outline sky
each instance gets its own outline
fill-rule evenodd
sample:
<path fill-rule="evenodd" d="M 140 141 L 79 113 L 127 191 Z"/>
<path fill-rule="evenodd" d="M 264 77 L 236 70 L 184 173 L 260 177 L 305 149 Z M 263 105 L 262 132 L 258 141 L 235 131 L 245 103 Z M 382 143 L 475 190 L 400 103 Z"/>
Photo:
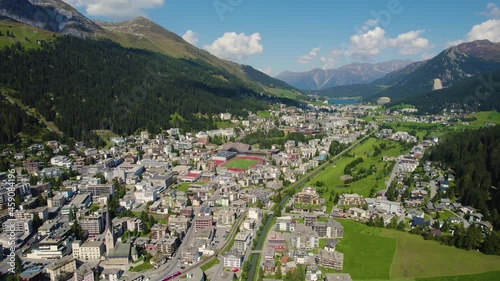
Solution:
<path fill-rule="evenodd" d="M 91 19 L 114 21 L 126 20 L 139 16 L 144 16 L 183 37 L 186 41 L 219 57 L 251 66 L 273 76 L 285 71 L 303 72 L 316 68 L 331 69 L 355 62 L 375 63 L 395 59 L 407 59 L 418 61 L 431 58 L 450 46 L 465 42 L 482 39 L 500 43 L 500 1 L 483 0 L 349 0 L 207 0 L 64 0 Z"/>

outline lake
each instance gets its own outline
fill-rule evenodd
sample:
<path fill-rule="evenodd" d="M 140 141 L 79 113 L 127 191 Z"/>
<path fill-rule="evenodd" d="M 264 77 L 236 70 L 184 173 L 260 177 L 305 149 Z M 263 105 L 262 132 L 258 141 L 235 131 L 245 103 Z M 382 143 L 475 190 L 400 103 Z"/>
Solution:
<path fill-rule="evenodd" d="M 333 99 L 328 101 L 330 102 L 328 103 L 335 105 L 346 105 L 357 104 L 358 102 L 358 100 L 352 99 Z"/>

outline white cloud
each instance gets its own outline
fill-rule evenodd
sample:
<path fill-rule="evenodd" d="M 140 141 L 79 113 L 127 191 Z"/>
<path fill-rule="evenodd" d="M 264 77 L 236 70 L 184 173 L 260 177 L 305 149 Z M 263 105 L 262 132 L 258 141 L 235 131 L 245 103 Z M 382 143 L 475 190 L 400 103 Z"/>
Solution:
<path fill-rule="evenodd" d="M 312 60 L 317 57 L 318 53 L 321 49 L 320 47 L 315 47 L 317 48 L 314 48 L 308 53 L 304 55 L 303 55 L 297 59 L 297 62 L 301 64 L 306 64 L 310 62 Z"/>
<path fill-rule="evenodd" d="M 378 24 L 378 20 L 376 19 L 367 19 L 369 20 L 365 21 L 361 29 L 360 30 L 361 32 L 365 32 L 371 28 L 372 27 L 377 25 Z"/>
<path fill-rule="evenodd" d="M 339 57 L 343 56 L 345 55 L 345 51 L 337 49 L 333 49 L 328 53 L 320 58 L 320 59 L 323 64 L 322 68 L 325 70 L 334 68 L 337 66 Z"/>
<path fill-rule="evenodd" d="M 500 8 L 494 3 L 491 2 L 487 4 L 486 10 L 481 13 L 489 18 L 498 19 L 500 19 Z"/>
<path fill-rule="evenodd" d="M 83 7 L 88 15 L 93 16 L 101 16 L 119 19 L 125 19 L 139 16 L 143 16 L 147 13 L 144 11 L 151 9 L 158 8 L 164 5 L 164 0 L 62 0 L 75 7 Z"/>
<path fill-rule="evenodd" d="M 399 53 L 403 55 L 411 55 L 420 53 L 432 47 L 430 44 L 428 39 L 420 37 L 424 30 L 415 30 L 417 31 L 412 31 L 398 35 L 395 39 L 387 39 L 390 46 L 394 47 L 399 49 Z"/>
<path fill-rule="evenodd" d="M 428 39 L 421 37 L 425 30 L 416 30 L 400 34 L 393 38 L 386 36 L 386 31 L 377 25 L 379 24 L 374 18 L 366 21 L 358 32 L 350 37 L 350 42 L 341 48 L 335 48 L 325 55 L 321 56 L 320 60 L 323 64 L 322 69 L 334 69 L 338 64 L 340 57 L 351 58 L 359 58 L 365 60 L 371 60 L 383 50 L 390 48 L 398 49 L 400 54 L 405 55 L 412 55 L 419 54 L 434 47 L 430 43 Z M 422 57 L 428 57 L 431 55 L 423 53 Z"/>
<path fill-rule="evenodd" d="M 199 39 L 198 38 L 197 33 L 196 33 L 191 30 L 187 30 L 182 37 L 183 39 L 189 43 L 194 46 L 198 43 Z"/>
<path fill-rule="evenodd" d="M 249 56 L 262 53 L 264 49 L 260 41 L 262 40 L 260 33 L 254 33 L 248 36 L 243 33 L 238 34 L 234 32 L 225 32 L 223 36 L 215 40 L 212 44 L 204 46 L 204 49 L 216 56 L 223 59 L 244 60 Z"/>
<path fill-rule="evenodd" d="M 377 26 L 373 29 L 367 31 L 363 33 L 359 33 L 351 36 L 350 38 L 351 48 L 345 53 L 349 56 L 360 57 L 365 58 L 373 56 L 379 54 L 381 49 L 384 48 L 385 42 L 385 30 Z"/>
<path fill-rule="evenodd" d="M 491 19 L 478 25 L 474 25 L 466 37 L 467 41 L 481 40 L 485 39 L 489 40 L 493 42 L 500 42 L 500 20 L 495 19 Z"/>
<path fill-rule="evenodd" d="M 267 67 L 263 68 L 259 68 L 258 70 L 270 76 L 272 73 L 273 72 L 271 68 L 270 67 Z"/>

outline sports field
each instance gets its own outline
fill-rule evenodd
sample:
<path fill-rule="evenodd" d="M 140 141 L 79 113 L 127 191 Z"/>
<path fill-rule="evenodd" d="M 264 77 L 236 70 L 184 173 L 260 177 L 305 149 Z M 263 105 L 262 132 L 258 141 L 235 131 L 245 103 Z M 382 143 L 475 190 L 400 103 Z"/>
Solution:
<path fill-rule="evenodd" d="M 244 171 L 263 162 L 264 161 L 260 158 L 251 156 L 238 156 L 223 164 L 223 166 L 233 171 Z"/>
<path fill-rule="evenodd" d="M 452 281 L 493 280 L 500 280 L 500 256 L 485 255 L 478 252 L 459 249 L 442 245 L 435 241 L 427 241 L 420 236 L 398 231 L 379 228 L 371 228 L 351 220 L 339 220 L 344 227 L 344 237 L 339 242 L 338 251 L 344 253 L 344 265 L 343 272 L 348 272 L 354 280 L 404 280 L 408 281 L 417 280 L 437 281 L 441 280 Z"/>

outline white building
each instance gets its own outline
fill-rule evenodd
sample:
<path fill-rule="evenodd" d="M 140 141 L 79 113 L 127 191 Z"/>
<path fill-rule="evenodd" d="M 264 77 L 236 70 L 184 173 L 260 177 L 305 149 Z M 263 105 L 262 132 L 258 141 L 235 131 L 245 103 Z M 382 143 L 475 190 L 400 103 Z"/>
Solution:
<path fill-rule="evenodd" d="M 155 189 L 151 187 L 147 187 L 149 188 L 145 188 L 142 190 L 134 192 L 135 199 L 137 203 L 142 203 L 153 202 L 157 200 L 157 193 Z"/>
<path fill-rule="evenodd" d="M 65 156 L 55 156 L 50 159 L 50 162 L 52 166 L 55 166 L 64 168 L 69 169 L 73 164 L 72 160 L 69 157 Z"/>
<path fill-rule="evenodd" d="M 238 252 L 234 251 L 229 251 L 224 257 L 224 261 L 223 266 L 225 267 L 236 268 L 240 268 L 242 264 L 243 258 Z"/>

